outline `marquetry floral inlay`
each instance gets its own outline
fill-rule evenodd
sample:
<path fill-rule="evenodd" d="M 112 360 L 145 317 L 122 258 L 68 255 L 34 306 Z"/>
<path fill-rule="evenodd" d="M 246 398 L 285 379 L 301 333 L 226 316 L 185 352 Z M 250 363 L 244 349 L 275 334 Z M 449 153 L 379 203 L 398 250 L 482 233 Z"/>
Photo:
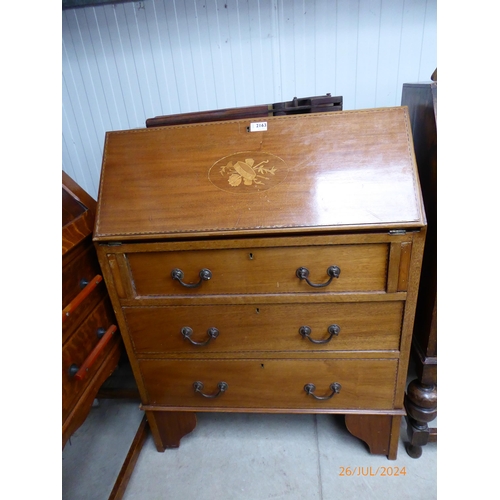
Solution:
<path fill-rule="evenodd" d="M 274 176 L 277 170 L 275 166 L 268 167 L 269 160 L 264 160 L 257 164 L 255 164 L 255 159 L 249 158 L 244 161 L 238 161 L 234 164 L 230 160 L 227 164 L 220 167 L 220 174 L 224 176 L 228 176 L 228 183 L 232 186 L 236 187 L 243 183 L 248 186 L 253 184 L 264 185 L 265 181 L 270 179 L 270 176 Z"/>
<path fill-rule="evenodd" d="M 235 192 L 244 192 L 249 193 L 259 191 L 266 190 L 282 182 L 287 175 L 287 169 L 284 161 L 280 158 L 271 154 L 262 152 L 257 153 L 241 152 L 225 157 L 213 164 L 209 172 L 209 180 L 218 187 L 226 191 Z"/>

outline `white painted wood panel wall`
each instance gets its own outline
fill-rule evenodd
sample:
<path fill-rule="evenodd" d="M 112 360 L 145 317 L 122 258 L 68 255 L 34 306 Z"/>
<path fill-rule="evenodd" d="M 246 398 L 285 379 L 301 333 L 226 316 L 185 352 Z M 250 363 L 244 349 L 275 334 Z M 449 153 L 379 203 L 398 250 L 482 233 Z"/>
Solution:
<path fill-rule="evenodd" d="M 146 0 L 139 2 L 66 10 L 62 13 L 62 146 L 62 168 L 93 196 L 97 197 L 105 131 L 145 127 L 145 119 L 160 115 L 287 101 L 293 98 L 324 94 L 343 95 L 345 110 L 400 105 L 402 85 L 407 82 L 428 81 L 437 64 L 436 0 Z"/>

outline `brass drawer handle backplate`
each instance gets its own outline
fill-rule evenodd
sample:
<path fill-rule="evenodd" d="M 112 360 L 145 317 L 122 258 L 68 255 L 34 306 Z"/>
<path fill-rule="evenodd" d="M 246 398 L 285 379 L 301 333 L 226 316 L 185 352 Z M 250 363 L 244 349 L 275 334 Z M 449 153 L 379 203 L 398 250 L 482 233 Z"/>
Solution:
<path fill-rule="evenodd" d="M 219 334 L 219 330 L 214 327 L 208 328 L 207 333 L 208 339 L 203 342 L 197 342 L 191 339 L 193 332 L 192 328 L 187 326 L 181 328 L 181 334 L 183 338 L 188 340 L 194 345 L 200 346 L 204 346 L 208 344 L 212 339 L 216 339 Z"/>
<path fill-rule="evenodd" d="M 331 341 L 334 336 L 338 336 L 340 329 L 339 325 L 334 324 L 329 326 L 327 330 L 330 335 L 327 339 L 321 340 L 316 340 L 310 337 L 311 333 L 311 328 L 308 326 L 301 326 L 299 329 L 299 333 L 303 338 L 307 338 L 311 342 L 317 344 L 325 344 Z"/>
<path fill-rule="evenodd" d="M 193 383 L 193 385 L 194 391 L 202 395 L 203 397 L 208 398 L 216 398 L 228 389 L 228 385 L 227 383 L 223 381 L 219 382 L 217 386 L 219 390 L 216 393 L 212 394 L 206 394 L 202 392 L 204 385 L 201 381 L 197 381 Z"/>
<path fill-rule="evenodd" d="M 296 275 L 299 279 L 303 279 L 307 282 L 309 286 L 317 288 L 322 287 L 326 287 L 332 282 L 333 278 L 339 278 L 340 274 L 340 268 L 334 265 L 327 268 L 327 275 L 331 277 L 327 282 L 318 284 L 312 283 L 308 278 L 310 272 L 307 268 L 301 267 L 296 270 Z"/>
<path fill-rule="evenodd" d="M 185 283 L 181 280 L 184 278 L 184 272 L 180 269 L 176 268 L 171 271 L 171 275 L 172 279 L 179 281 L 184 287 L 191 288 L 196 288 L 201 285 L 203 281 L 207 281 L 212 278 L 212 274 L 210 270 L 205 268 L 201 269 L 199 273 L 200 278 L 199 282 L 195 283 Z"/>
<path fill-rule="evenodd" d="M 315 399 L 320 400 L 326 400 L 331 399 L 334 395 L 339 393 L 341 388 L 341 386 L 339 383 L 335 382 L 330 385 L 330 389 L 332 392 L 330 395 L 326 396 L 315 396 L 314 392 L 316 388 L 314 384 L 310 383 L 305 385 L 304 389 L 307 395 L 312 395 Z"/>

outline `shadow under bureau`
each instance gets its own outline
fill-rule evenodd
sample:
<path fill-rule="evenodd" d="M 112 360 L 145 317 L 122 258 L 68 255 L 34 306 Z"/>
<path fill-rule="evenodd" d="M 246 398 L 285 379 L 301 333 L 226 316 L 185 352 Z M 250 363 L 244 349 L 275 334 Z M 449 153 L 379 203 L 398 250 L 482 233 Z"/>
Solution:
<path fill-rule="evenodd" d="M 345 413 L 348 431 L 368 443 L 371 452 L 396 458 L 412 331 L 426 229 L 426 224 L 406 107 L 391 108 L 228 121 L 109 132 L 106 136 L 94 241 L 157 450 L 179 446 L 181 438 L 196 427 L 196 412 Z"/>

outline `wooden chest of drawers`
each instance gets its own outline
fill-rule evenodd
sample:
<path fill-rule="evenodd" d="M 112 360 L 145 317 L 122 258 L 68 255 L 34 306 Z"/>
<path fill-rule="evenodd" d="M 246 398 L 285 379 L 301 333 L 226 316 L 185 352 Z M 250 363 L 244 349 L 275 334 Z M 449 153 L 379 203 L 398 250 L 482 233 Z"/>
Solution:
<path fill-rule="evenodd" d="M 100 387 L 117 366 L 123 347 L 120 336 L 117 332 L 116 320 L 103 279 L 92 238 L 95 215 L 96 202 L 77 184 L 63 171 L 62 198 L 62 446 L 84 421 L 90 410 L 93 401 Z"/>
<path fill-rule="evenodd" d="M 409 353 L 426 226 L 406 107 L 268 118 L 265 122 L 238 120 L 107 133 L 94 238 L 103 272 L 158 451 L 179 445 L 181 437 L 195 428 L 197 411 L 316 413 L 345 413 L 348 430 L 368 443 L 371 452 L 396 457 Z"/>

